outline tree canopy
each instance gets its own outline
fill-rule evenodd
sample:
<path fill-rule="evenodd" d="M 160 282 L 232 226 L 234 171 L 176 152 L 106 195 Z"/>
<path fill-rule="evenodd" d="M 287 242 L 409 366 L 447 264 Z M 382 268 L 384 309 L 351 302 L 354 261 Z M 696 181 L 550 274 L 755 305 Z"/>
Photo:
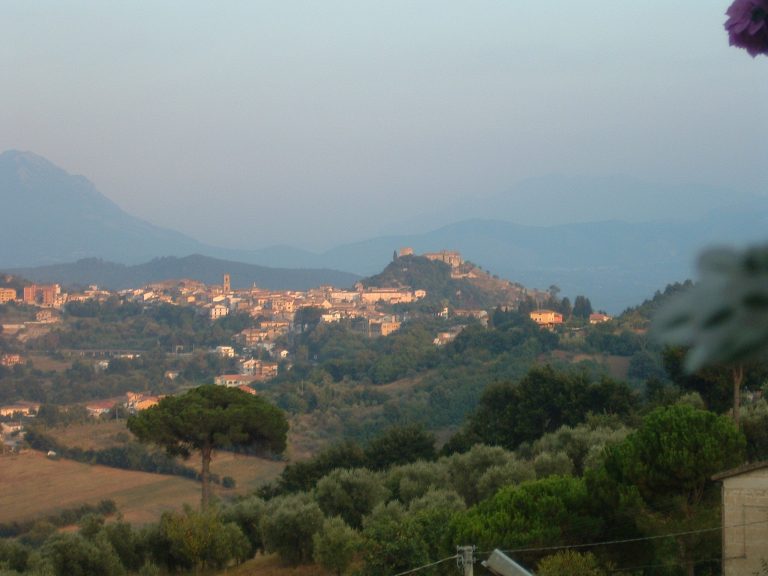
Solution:
<path fill-rule="evenodd" d="M 627 385 L 605 377 L 598 381 L 593 381 L 587 373 L 578 371 L 566 372 L 556 370 L 549 366 L 532 368 L 527 375 L 518 382 L 502 382 L 489 386 L 483 393 L 476 411 L 470 416 L 464 429 L 452 443 L 452 448 L 459 448 L 479 442 L 514 449 L 522 442 L 531 442 L 548 432 L 553 432 L 563 425 L 576 425 L 584 420 L 588 412 L 627 415 L 634 409 L 637 399 Z"/>
<path fill-rule="evenodd" d="M 187 459 L 192 451 L 200 450 L 202 458 L 202 503 L 205 508 L 210 500 L 210 463 L 214 449 L 227 449 L 248 448 L 280 453 L 285 449 L 288 424 L 283 412 L 262 398 L 247 393 L 238 389 L 212 385 L 206 385 L 193 389 L 182 395 L 163 398 L 157 405 L 129 418 L 127 425 L 140 441 L 162 446 L 171 455 L 179 455 Z"/>
<path fill-rule="evenodd" d="M 646 416 L 640 429 L 628 436 L 624 442 L 609 450 L 606 465 L 610 474 L 619 481 L 636 487 L 646 502 L 666 507 L 671 496 L 685 494 L 685 506 L 695 506 L 701 500 L 703 493 L 713 474 L 737 465 L 743 460 L 745 445 L 744 437 L 726 417 L 685 405 L 675 405 L 656 409 Z"/>

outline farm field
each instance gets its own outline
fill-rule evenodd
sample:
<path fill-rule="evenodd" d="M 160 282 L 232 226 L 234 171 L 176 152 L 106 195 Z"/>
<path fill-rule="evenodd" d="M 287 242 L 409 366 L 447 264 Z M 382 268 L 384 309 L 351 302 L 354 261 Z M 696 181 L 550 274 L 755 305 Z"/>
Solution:
<path fill-rule="evenodd" d="M 98 421 L 58 427 L 46 431 L 47 434 L 54 436 L 59 443 L 68 447 L 78 447 L 86 450 L 90 449 L 99 450 L 125 444 L 132 438 L 132 434 L 127 430 L 126 420 L 116 420 L 96 422 Z"/>
<path fill-rule="evenodd" d="M 35 368 L 45 371 L 51 371 L 62 372 L 71 366 L 71 361 L 60 360 L 41 354 L 33 354 L 28 357 L 32 362 Z"/>
<path fill-rule="evenodd" d="M 198 505 L 200 497 L 200 484 L 192 480 L 174 476 L 132 471 L 80 463 L 65 459 L 53 460 L 36 451 L 28 451 L 18 455 L 3 457 L 0 463 L 0 522 L 32 519 L 84 504 L 95 504 L 104 499 L 113 499 L 127 522 L 140 524 L 155 521 L 164 511 L 182 508 L 183 504 Z M 230 476 L 236 480 L 236 488 L 228 490 L 214 485 L 214 494 L 224 499 L 249 493 L 265 482 L 277 478 L 285 463 L 221 452 L 214 455 L 212 471 L 220 476 Z M 196 467 L 198 463 L 193 455 L 188 464 Z"/>
<path fill-rule="evenodd" d="M 22 454 L 2 457 L 0 465 L 0 522 L 32 519 L 84 504 L 95 504 L 104 499 L 113 499 L 126 521 L 139 524 L 156 520 L 163 511 L 180 508 L 184 504 L 196 505 L 201 497 L 198 482 L 178 477 L 122 470 L 101 466 L 95 466 L 67 460 L 53 460 L 36 451 L 27 451 Z"/>
<path fill-rule="evenodd" d="M 236 489 L 226 491 L 226 495 L 246 493 L 254 490 L 264 483 L 272 480 L 277 477 L 285 466 L 283 462 L 220 451 L 214 453 L 211 471 L 221 477 L 230 476 L 236 480 Z M 121 445 L 133 439 L 133 435 L 127 430 L 125 420 L 79 424 L 56 428 L 48 432 L 56 437 L 58 442 L 68 447 L 75 447 L 98 450 Z M 198 457 L 193 454 L 184 464 L 199 470 L 200 463 Z"/>

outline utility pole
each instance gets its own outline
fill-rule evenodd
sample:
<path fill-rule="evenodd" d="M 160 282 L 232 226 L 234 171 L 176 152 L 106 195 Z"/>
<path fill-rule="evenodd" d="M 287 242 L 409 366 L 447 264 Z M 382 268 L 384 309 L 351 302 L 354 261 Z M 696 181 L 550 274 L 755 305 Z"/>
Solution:
<path fill-rule="evenodd" d="M 469 546 L 457 546 L 457 565 L 459 569 L 463 571 L 463 576 L 473 576 L 473 569 L 475 560 L 474 555 L 476 550 L 476 546 L 471 545 Z"/>

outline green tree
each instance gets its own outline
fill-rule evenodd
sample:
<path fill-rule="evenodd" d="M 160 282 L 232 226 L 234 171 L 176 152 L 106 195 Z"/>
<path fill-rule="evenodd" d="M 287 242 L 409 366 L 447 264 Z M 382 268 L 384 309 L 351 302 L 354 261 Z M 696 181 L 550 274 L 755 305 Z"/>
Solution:
<path fill-rule="evenodd" d="M 434 435 L 424 430 L 423 426 L 413 425 L 391 427 L 370 441 L 365 450 L 367 466 L 375 470 L 382 470 L 392 465 L 403 464 L 420 460 L 432 460 L 436 457 L 435 444 L 436 440 Z"/>
<path fill-rule="evenodd" d="M 407 515 L 410 520 L 414 521 L 419 529 L 421 538 L 427 546 L 430 558 L 441 558 L 447 556 L 454 549 L 455 543 L 450 540 L 451 521 L 455 515 L 464 511 L 466 507 L 462 497 L 456 491 L 440 489 L 430 489 L 427 493 L 411 502 L 409 506 Z"/>
<path fill-rule="evenodd" d="M 501 545 L 511 547 L 536 547 L 552 545 L 577 544 L 592 541 L 601 533 L 602 520 L 593 510 L 592 499 L 582 478 L 552 476 L 545 479 L 502 488 L 498 493 L 462 514 L 455 517 L 453 528 L 453 539 L 457 542 L 474 542 L 483 549 L 492 549 Z M 529 563 L 535 559 L 536 555 L 523 555 L 524 562 Z"/>
<path fill-rule="evenodd" d="M 430 489 L 447 488 L 451 485 L 445 460 L 435 462 L 420 461 L 390 468 L 385 474 L 384 483 L 394 498 L 407 506 L 412 500 L 424 496 Z"/>
<path fill-rule="evenodd" d="M 642 426 L 619 444 L 610 448 L 605 466 L 619 482 L 637 487 L 644 500 L 652 506 L 657 505 L 661 508 L 667 506 L 671 496 L 682 495 L 686 514 L 692 514 L 701 500 L 713 474 L 740 464 L 743 460 L 746 443 L 744 437 L 728 418 L 683 404 L 656 409 L 644 418 Z"/>
<path fill-rule="evenodd" d="M 339 516 L 324 520 L 322 529 L 313 536 L 314 560 L 325 569 L 334 573 L 338 576 L 344 574 L 351 563 L 360 545 L 360 536 L 355 530 L 350 528 Z"/>
<path fill-rule="evenodd" d="M 717 412 L 723 412 L 728 409 L 730 402 L 730 388 L 729 375 L 720 369 L 709 367 L 704 368 L 692 373 L 686 370 L 685 365 L 686 349 L 679 347 L 665 347 L 662 353 L 663 365 L 669 379 L 683 390 L 698 392 L 706 403 L 708 409 Z"/>
<path fill-rule="evenodd" d="M 474 446 L 467 452 L 453 455 L 447 459 L 447 470 L 454 490 L 461 495 L 467 505 L 473 505 L 479 502 L 481 498 L 481 486 L 479 481 L 486 472 L 492 468 L 506 465 L 514 460 L 514 454 L 498 446 L 488 446 L 479 444 Z"/>
<path fill-rule="evenodd" d="M 356 443 L 349 440 L 335 444 L 323 450 L 310 460 L 289 464 L 283 471 L 278 481 L 279 489 L 286 492 L 308 491 L 314 488 L 318 480 L 336 468 L 357 468 L 366 466 L 366 458 L 363 449 Z"/>
<path fill-rule="evenodd" d="M 131 525 L 121 520 L 107 524 L 104 528 L 104 532 L 107 538 L 120 559 L 123 566 L 130 571 L 138 571 L 145 562 L 144 551 L 140 542 L 138 533 L 134 531 Z"/>
<path fill-rule="evenodd" d="M 636 492 L 645 506 L 635 517 L 651 531 L 691 531 L 708 526 L 717 521 L 717 505 L 718 495 L 711 478 L 714 473 L 739 465 L 743 461 L 745 438 L 728 418 L 684 404 L 656 409 L 643 419 L 642 426 L 619 444 L 609 448 L 604 462 L 604 474 L 617 485 L 616 493 Z M 718 539 L 709 533 L 683 535 L 677 538 L 678 559 L 686 568 L 686 573 L 691 576 L 702 554 L 707 556 Z M 596 472 L 592 479 L 599 477 L 603 472 Z"/>
<path fill-rule="evenodd" d="M 339 516 L 348 524 L 354 528 L 358 529 L 362 527 L 362 519 L 371 512 L 376 505 L 385 500 L 389 491 L 383 486 L 380 479 L 373 473 L 366 469 L 337 469 L 324 477 L 318 482 L 315 494 L 315 498 L 326 516 Z"/>
<path fill-rule="evenodd" d="M 489 498 L 496 494 L 502 488 L 511 485 L 516 485 L 526 481 L 530 481 L 535 479 L 537 474 L 532 462 L 530 462 L 513 459 L 504 464 L 490 467 L 480 477 L 477 483 L 477 488 L 479 499 L 482 500 Z"/>
<path fill-rule="evenodd" d="M 102 533 L 93 542 L 75 534 L 60 533 L 53 536 L 46 542 L 41 554 L 51 563 L 55 576 L 92 576 L 96 575 L 111 576 L 121 576 L 125 574 L 125 570 L 120 562 L 119 558 L 106 537 Z"/>
<path fill-rule="evenodd" d="M 261 397 L 252 395 L 235 388 L 211 385 L 205 385 L 194 389 L 182 395 L 163 398 L 157 405 L 129 418 L 127 425 L 140 441 L 156 444 L 164 448 L 168 454 L 188 458 L 193 450 L 199 450 L 201 455 L 202 507 L 207 508 L 210 502 L 210 466 L 214 449 L 239 448 L 265 449 L 279 454 L 285 449 L 288 424 L 284 414 Z"/>
<path fill-rule="evenodd" d="M 483 393 L 475 413 L 469 418 L 464 431 L 472 441 L 514 449 L 522 442 L 533 442 L 547 432 L 553 432 L 563 425 L 576 425 L 583 421 L 588 412 L 616 414 L 626 416 L 634 410 L 637 400 L 634 394 L 627 385 L 604 377 L 594 382 L 586 372 L 562 372 L 545 365 L 532 369 L 520 382 L 503 382 L 489 386 Z"/>
<path fill-rule="evenodd" d="M 268 502 L 266 511 L 261 520 L 261 528 L 265 549 L 269 552 L 276 552 L 286 561 L 294 565 L 311 561 L 313 557 L 313 536 L 321 530 L 323 522 L 323 514 L 317 503 L 306 493 L 282 496 L 273 499 Z"/>
<path fill-rule="evenodd" d="M 396 502 L 392 502 L 386 505 L 381 504 L 364 520 L 363 541 L 363 557 L 365 564 L 365 574 L 372 576 L 386 576 L 428 563 L 430 560 L 428 544 L 423 539 L 420 525 L 412 518 L 407 515 L 402 505 Z"/>
<path fill-rule="evenodd" d="M 188 508 L 182 513 L 164 513 L 159 524 L 159 539 L 166 544 L 167 562 L 170 568 L 182 567 L 188 569 L 194 568 L 197 572 L 202 567 L 223 567 L 233 560 L 241 562 L 247 558 L 250 551 L 250 546 L 246 537 L 235 523 L 224 523 L 215 510 L 194 511 Z"/>
<path fill-rule="evenodd" d="M 266 505 L 264 501 L 257 497 L 253 496 L 246 499 L 240 500 L 234 504 L 226 507 L 221 514 L 222 521 L 227 522 L 232 522 L 237 524 L 248 540 L 251 547 L 250 556 L 254 555 L 258 552 L 264 549 L 260 523 L 265 513 Z"/>
<path fill-rule="evenodd" d="M 765 399 L 761 400 L 747 407 L 742 420 L 742 430 L 746 437 L 747 441 L 747 453 L 749 461 L 759 461 L 768 459 L 768 404 Z"/>
<path fill-rule="evenodd" d="M 574 301 L 572 313 L 574 317 L 585 319 L 588 319 L 593 312 L 592 304 L 588 298 L 581 295 L 577 295 Z"/>
<path fill-rule="evenodd" d="M 29 566 L 31 553 L 30 549 L 16 541 L 4 538 L 0 540 L 0 570 L 7 569 L 21 573 L 25 572 Z"/>
<path fill-rule="evenodd" d="M 604 576 L 608 573 L 600 567 L 596 557 L 591 553 L 581 553 L 570 550 L 565 550 L 546 557 L 540 561 L 536 572 L 538 576 L 560 576 L 566 574 L 570 576 Z"/>

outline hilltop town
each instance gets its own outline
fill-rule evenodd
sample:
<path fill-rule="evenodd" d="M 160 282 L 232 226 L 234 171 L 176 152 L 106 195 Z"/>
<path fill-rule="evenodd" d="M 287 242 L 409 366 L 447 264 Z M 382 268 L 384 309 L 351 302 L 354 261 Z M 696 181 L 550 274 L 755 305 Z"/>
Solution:
<path fill-rule="evenodd" d="M 487 323 L 488 308 L 460 308 L 444 298 L 433 298 L 431 306 L 420 312 L 416 305 L 430 301 L 428 290 L 396 280 L 389 285 L 379 285 L 361 281 L 351 288 L 324 286 L 304 291 L 266 290 L 258 287 L 234 288 L 231 275 L 224 274 L 220 285 L 208 285 L 192 279 L 171 279 L 131 289 L 112 291 L 95 286 L 79 290 L 64 290 L 60 284 L 21 283 L 19 279 L 5 278 L 5 287 L 0 287 L 0 304 L 19 304 L 33 311 L 34 318 L 12 321 L 2 320 L 2 334 L 22 344 L 41 338 L 50 333 L 61 321 L 66 309 L 108 303 L 115 305 L 132 304 L 146 310 L 166 305 L 193 310 L 196 316 L 213 322 L 233 316 L 249 318 L 247 325 L 233 335 L 229 341 L 221 341 L 210 347 L 210 353 L 228 361 L 229 370 L 214 375 L 213 383 L 252 392 L 254 383 L 269 381 L 291 366 L 292 357 L 285 345 L 286 336 L 302 332 L 317 324 L 343 324 L 352 332 L 367 338 L 385 337 L 399 330 L 407 318 L 415 318 L 425 314 L 446 320 L 450 317 L 459 321 L 434 334 L 434 345 L 443 346 L 458 336 L 467 318 Z M 416 260 L 412 248 L 403 248 L 392 258 L 405 270 L 421 261 L 431 263 L 451 281 L 463 282 L 462 286 L 481 286 L 494 301 L 492 305 L 507 309 L 515 307 L 531 294 L 543 295 L 507 281 L 497 279 L 463 259 L 459 252 L 446 250 L 424 254 Z M 161 395 L 129 390 L 123 398 L 90 399 L 85 406 L 92 416 L 106 414 L 117 404 L 132 412 L 156 405 Z M 112 360 L 130 360 L 141 356 L 142 351 L 121 347 L 69 350 L 70 357 L 92 357 L 95 370 L 107 371 Z M 18 402 L 0 407 L 0 415 L 33 414 L 40 404 L 32 402 Z M 0 366 L 10 369 L 23 365 L 29 360 L 22 351 L 6 351 L 0 354 Z M 177 355 L 190 354 L 195 347 L 181 343 L 165 351 Z M 542 320 L 532 312 L 530 317 L 548 329 L 553 326 L 549 319 Z M 172 382 L 178 375 L 178 370 L 165 370 L 165 379 Z"/>
<path fill-rule="evenodd" d="M 323 286 L 303 291 L 237 286 L 237 278 L 225 273 L 216 285 L 192 279 L 171 279 L 121 291 L 32 283 L 17 277 L 0 277 L 0 419 L 5 470 L 26 481 L 14 484 L 0 520 L 0 532 L 27 541 L 49 524 L 66 526 L 118 513 L 130 523 L 196 522 L 192 508 L 199 496 L 199 467 L 137 442 L 126 425 L 202 389 L 270 405 L 287 421 L 286 448 L 282 456 L 254 453 L 217 455 L 210 489 L 223 511 L 246 529 L 257 518 L 279 518 L 301 501 L 315 522 L 287 532 L 288 548 L 265 545 L 287 562 L 312 562 L 310 551 L 294 556 L 298 543 L 328 532 L 323 515 L 345 514 L 349 539 L 363 536 L 378 545 L 391 538 L 370 531 L 380 517 L 377 506 L 399 506 L 404 517 L 421 518 L 417 504 L 437 497 L 433 513 L 446 514 L 458 503 L 460 512 L 444 517 L 436 533 L 462 529 L 473 542 L 472 519 L 486 504 L 542 486 L 559 496 L 586 493 L 594 470 L 600 470 L 611 446 L 629 442 L 634 429 L 650 426 L 657 413 L 691 424 L 702 418 L 718 418 L 724 428 L 731 395 L 718 383 L 728 378 L 722 371 L 690 378 L 682 372 L 683 351 L 662 348 L 645 335 L 653 309 L 691 284 L 673 286 L 615 318 L 593 309 L 588 297 L 578 294 L 572 302 L 555 286 L 539 291 L 494 276 L 450 250 L 418 255 L 402 248 L 381 272 L 350 287 Z M 750 385 L 741 395 L 745 440 L 751 458 L 765 458 L 764 365 L 746 368 Z M 576 506 L 604 527 L 584 536 L 585 541 L 610 538 L 612 517 L 584 498 Z M 705 477 L 743 461 L 743 453 L 728 431 L 722 443 L 727 459 L 706 466 Z M 368 502 L 358 514 L 333 504 L 328 490 Z M 718 509 L 714 485 L 707 479 L 705 499 L 696 514 Z M 273 536 L 265 519 L 249 537 L 255 547 Z M 437 545 L 435 531 L 418 529 L 415 539 Z M 229 548 L 226 564 L 253 557 L 257 548 L 240 558 Z M 154 555 L 144 555 L 173 572 L 173 561 Z M 634 532 L 656 538 L 657 529 L 637 527 Z M 215 520 L 214 534 L 226 533 L 222 520 Z M 376 558 L 357 557 L 366 566 L 375 566 Z M 237 497 L 246 497 L 250 509 L 242 510 Z M 408 556 L 407 565 L 418 563 L 418 556 Z"/>

